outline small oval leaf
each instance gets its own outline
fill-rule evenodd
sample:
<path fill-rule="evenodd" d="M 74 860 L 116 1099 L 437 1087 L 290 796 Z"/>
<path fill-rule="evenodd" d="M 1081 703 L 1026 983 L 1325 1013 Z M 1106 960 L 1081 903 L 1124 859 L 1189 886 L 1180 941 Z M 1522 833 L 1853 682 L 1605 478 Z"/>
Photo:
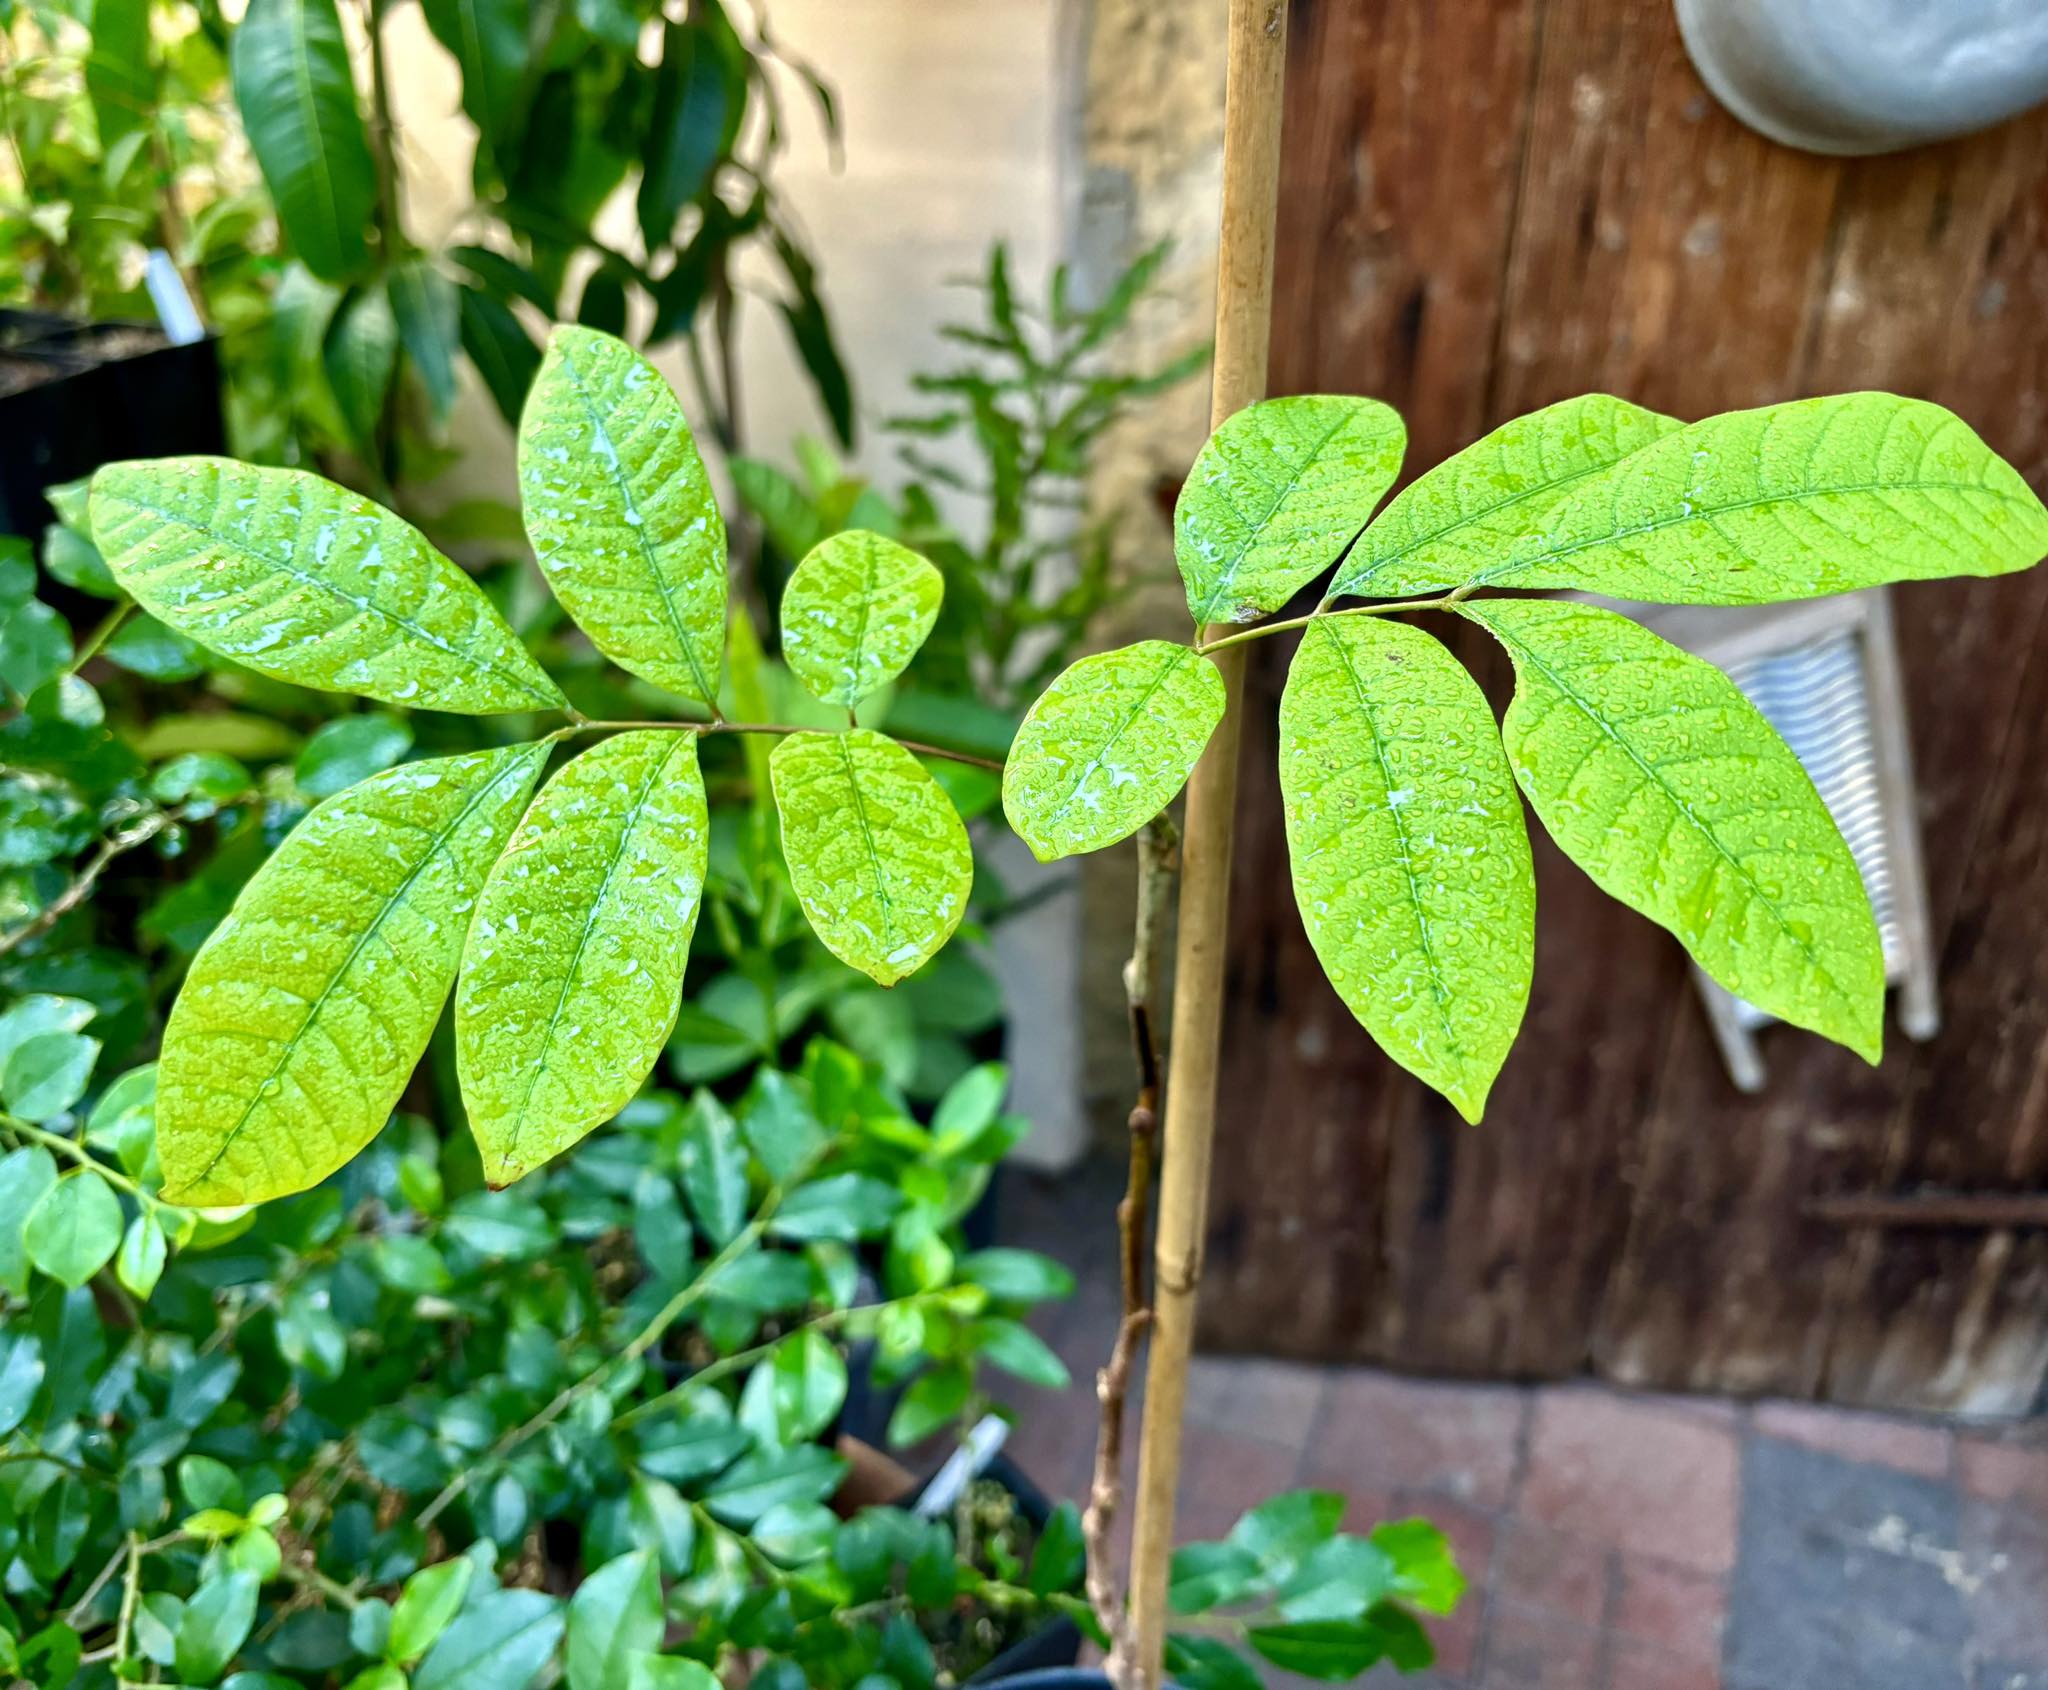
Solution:
<path fill-rule="evenodd" d="M 726 534 L 710 482 L 679 402 L 653 365 L 622 341 L 591 329 L 564 324 L 553 331 L 519 425 L 518 464 L 525 525 L 542 568 L 563 606 L 608 657 L 658 686 L 709 706 L 716 704 L 725 634 L 727 591 Z"/>
<path fill-rule="evenodd" d="M 1335 564 L 1398 473 L 1405 446 L 1405 428 L 1397 413 L 1378 401 L 1346 396 L 1307 395 L 1262 401 L 1230 416 L 1203 447 L 1182 488 L 1175 509 L 1175 553 L 1196 625 L 1254 620 L 1281 607 L 1293 593 Z"/>
<path fill-rule="evenodd" d="M 1134 833 L 1175 798 L 1224 714 L 1227 692 L 1213 662 L 1183 645 L 1149 640 L 1081 659 L 1056 678 L 1028 711 L 1009 752 L 1003 775 L 1003 805 L 1010 825 L 1042 862 L 1104 848 Z"/>
<path fill-rule="evenodd" d="M 254 876 L 194 962 L 170 1017 L 158 1070 L 157 1117 L 165 1200 L 196 1206 L 253 1203 L 308 1188 L 347 1162 L 383 1128 L 430 1037 L 456 971 L 470 912 L 539 775 L 547 747 L 533 744 L 406 764 L 371 777 L 316 807 Z"/>
<path fill-rule="evenodd" d="M 1521 1023 L 1533 970 L 1535 896 L 1531 857 L 1520 804 L 1491 711 L 1472 677 L 1435 638 L 1380 617 L 1345 616 L 1312 621 L 1290 667 L 1279 711 L 1279 769 L 1294 891 L 1311 942 L 1339 996 L 1387 1053 L 1475 1121 Z"/>
<path fill-rule="evenodd" d="M 1585 604 L 1542 600 L 1486 600 L 1462 608 L 1501 640 L 1513 659 L 1518 685 L 1503 728 L 1516 777 L 1554 840 L 1603 890 L 1672 931 L 1704 970 L 1727 989 L 1775 1016 L 1843 1043 L 1874 1063 L 1880 1054 L 1885 973 L 1878 929 L 1856 864 L 1811 780 L 1785 742 L 1726 675 L 1626 618 Z"/>
<path fill-rule="evenodd" d="M 850 530 L 827 538 L 811 550 L 793 572 L 784 593 L 781 612 L 782 654 L 790 669 L 814 697 L 850 708 L 899 676 L 931 632 L 943 597 L 943 579 L 932 563 L 894 540 L 868 530 Z"/>
<path fill-rule="evenodd" d="M 1565 588 L 1642 601 L 1734 605 L 1805 599 L 1891 582 L 1961 575 L 1991 576 L 2029 567 L 2048 553 L 2048 512 L 2020 475 L 1953 414 L 1931 403 L 1883 393 L 1855 393 L 1724 414 L 1686 425 L 1581 486 L 1481 579 L 1513 588 Z"/>
<path fill-rule="evenodd" d="M 865 729 L 836 734 L 795 733 L 783 740 L 771 758 L 771 777 L 792 884 L 816 934 L 833 954 L 886 987 L 914 972 L 943 946 L 964 915 L 973 879 L 972 853 L 965 829 L 944 791 L 909 751 L 882 735 Z"/>
<path fill-rule="evenodd" d="M 685 963 L 699 908 L 707 854 L 706 803 L 693 733 L 643 729 L 609 738 L 566 764 L 546 785 L 491 871 L 470 925 L 455 1002 L 457 1064 L 462 1092 L 489 1181 L 506 1184 L 571 1146 L 630 1102 L 658 1058 L 678 1015 Z"/>
<path fill-rule="evenodd" d="M 121 586 L 158 619 L 207 648 L 266 675 L 323 691 L 350 692 L 417 708 L 481 714 L 563 707 L 563 696 L 471 579 L 395 514 L 319 476 L 296 470 L 253 467 L 222 458 L 190 457 L 112 463 L 93 476 L 90 507 L 96 540 Z"/>
<path fill-rule="evenodd" d="M 1681 426 L 1677 421 L 1605 394 L 1589 394 L 1557 403 L 1512 420 L 1428 471 L 1400 492 L 1368 526 L 1338 572 L 1329 596 L 1397 597 L 1460 586 L 1495 565 L 1542 523 L 1545 516 L 1587 479 Z"/>

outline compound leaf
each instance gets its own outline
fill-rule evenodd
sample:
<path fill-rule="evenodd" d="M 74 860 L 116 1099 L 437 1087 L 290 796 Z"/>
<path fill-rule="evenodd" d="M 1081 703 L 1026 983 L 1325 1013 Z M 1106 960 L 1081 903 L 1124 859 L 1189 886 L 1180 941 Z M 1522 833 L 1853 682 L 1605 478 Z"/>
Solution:
<path fill-rule="evenodd" d="M 849 530 L 826 539 L 811 550 L 793 572 L 784 593 L 781 612 L 782 655 L 791 670 L 814 697 L 849 708 L 899 676 L 930 633 L 939 612 L 944 579 L 930 562 L 896 541 L 868 530 Z"/>
<path fill-rule="evenodd" d="M 694 733 L 644 730 L 615 735 L 577 757 L 549 781 L 489 874 L 465 945 L 455 1007 L 457 1061 L 462 1092 L 488 1180 L 502 1186 L 569 1147 L 628 1103 L 653 1067 L 677 1018 L 686 957 L 698 912 L 708 849 L 706 804 Z"/>
<path fill-rule="evenodd" d="M 1884 967 L 1877 927 L 1856 864 L 1809 777 L 1776 731 L 1723 673 L 1618 614 L 1582 604 L 1539 600 L 1488 600 L 1463 609 L 1502 640 L 1513 660 L 1518 684 L 1503 727 L 1508 754 L 1522 788 L 1555 840 L 1604 890 L 1672 931 L 1705 971 L 1730 991 L 1780 1018 L 1844 1043 L 1875 1063 L 1880 1052 Z"/>
<path fill-rule="evenodd" d="M 419 708 L 479 714 L 563 707 L 562 695 L 472 580 L 397 515 L 331 482 L 299 470 L 253 467 L 222 458 L 184 457 L 111 464 L 93 476 L 90 510 L 97 542 L 122 587 L 156 617 L 197 643 L 261 673 L 319 690 L 349 692 Z"/>
<path fill-rule="evenodd" d="M 1476 1120 L 1520 1024 L 1532 978 L 1535 900 L 1532 864 L 1519 801 L 1491 711 L 1473 679 L 1442 645 L 1422 631 L 1374 616 L 1314 620 L 1292 662 L 1279 711 L 1279 767 L 1294 893 L 1311 941 L 1338 995 L 1390 1056 Z"/>
<path fill-rule="evenodd" d="M 518 467 L 527 533 L 556 596 L 598 647 L 621 666 L 666 689 L 711 707 L 717 701 L 727 602 L 726 535 L 712 488 L 679 402 L 654 367 L 621 340 L 587 328 L 565 325 L 554 329 L 519 426 Z"/>
<path fill-rule="evenodd" d="M 375 174 L 354 86 L 346 40 L 334 0 L 252 0 L 233 37 L 230 53 L 233 93 L 244 127 L 293 252 L 319 279 L 339 283 L 364 268 L 368 261 L 367 232 L 372 225 L 376 201 Z"/>
<path fill-rule="evenodd" d="M 158 1070 L 157 1121 L 167 1200 L 200 1206 L 251 1203 L 305 1189 L 344 1164 L 384 1126 L 430 1037 L 456 971 L 470 912 L 538 777 L 547 749 L 536 743 L 410 763 L 371 777 L 317 806 L 255 875 L 194 962 L 170 1018 Z"/>
<path fill-rule="evenodd" d="M 1462 585 L 1500 562 L 1543 523 L 1545 516 L 1587 479 L 1681 426 L 1677 421 L 1605 394 L 1589 394 L 1557 403 L 1511 421 L 1429 470 L 1400 492 L 1370 524 L 1337 573 L 1330 596 L 1397 597 Z"/>
<path fill-rule="evenodd" d="M 1103 848 L 1136 832 L 1178 794 L 1225 711 L 1225 685 L 1213 662 L 1185 646 L 1163 641 L 1146 641 L 1082 659 L 1059 675 L 1027 712 L 1008 754 L 1003 775 L 1003 804 L 1010 825 L 1042 862 Z"/>
<path fill-rule="evenodd" d="M 1310 395 L 1263 401 L 1229 417 L 1205 445 L 1184 483 L 1175 508 L 1175 553 L 1196 624 L 1249 621 L 1278 609 L 1294 592 L 1329 568 L 1361 528 L 1400 469 L 1406 433 L 1399 415 L 1379 401 L 1353 397 Z"/>
<path fill-rule="evenodd" d="M 771 758 L 771 777 L 792 884 L 815 933 L 833 954 L 886 987 L 916 971 L 946 943 L 965 912 L 974 872 L 967 833 L 942 789 L 917 760 L 896 742 L 866 729 L 837 734 L 801 732 L 784 738 Z"/>
<path fill-rule="evenodd" d="M 1751 604 L 1815 597 L 1888 582 L 1958 575 L 1997 575 L 2030 566 L 2048 552 L 2048 513 L 2016 470 L 1994 454 L 1959 418 L 1932 403 L 1881 393 L 1856 393 L 1729 413 L 1686 426 L 1632 455 L 1569 495 L 1539 528 L 1480 578 L 1515 588 L 1567 588 L 1656 603 Z"/>

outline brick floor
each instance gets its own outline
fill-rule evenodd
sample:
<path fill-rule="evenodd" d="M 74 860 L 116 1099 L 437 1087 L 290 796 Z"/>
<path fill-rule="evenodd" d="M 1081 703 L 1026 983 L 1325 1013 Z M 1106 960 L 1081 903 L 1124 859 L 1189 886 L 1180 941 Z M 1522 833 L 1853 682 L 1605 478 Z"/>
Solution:
<path fill-rule="evenodd" d="M 1305 1485 L 1346 1494 L 1348 1529 L 1420 1513 L 1449 1535 L 1471 1586 L 1456 1615 L 1430 1624 L 1439 1659 L 1430 1675 L 1384 1682 L 1430 1690 L 2048 1690 L 2048 1422 L 1993 1429 L 1795 1404 L 1631 1394 L 1586 1384 L 1522 1387 L 1408 1379 L 1369 1369 L 1202 1356 L 1191 1373 L 1178 1524 L 1182 1541 L 1223 1534 L 1239 1510 L 1277 1490 Z M 1074 1245 L 1089 1227 L 1108 1225 L 1115 1187 L 1098 1172 L 1067 1182 L 1017 1178 L 1004 1227 L 1009 1240 L 1056 1253 L 1081 1273 L 1078 1295 L 1041 1325 L 1076 1379 L 1066 1393 L 1029 1391 L 1012 1450 L 1051 1490 L 1079 1496 L 1087 1482 L 1095 1425 L 1093 1375 L 1109 1344 L 1116 1304 L 1106 1252 L 1076 1263 Z M 1269 1672 L 1274 1687 L 1307 1684 Z"/>

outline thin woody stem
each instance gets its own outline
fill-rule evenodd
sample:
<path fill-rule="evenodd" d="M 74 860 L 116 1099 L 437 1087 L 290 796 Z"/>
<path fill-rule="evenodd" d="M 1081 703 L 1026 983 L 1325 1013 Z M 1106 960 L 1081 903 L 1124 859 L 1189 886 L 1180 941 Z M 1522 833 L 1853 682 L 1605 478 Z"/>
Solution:
<path fill-rule="evenodd" d="M 1151 1193 L 1158 1138 L 1160 1066 L 1154 1009 L 1159 961 L 1178 868 L 1179 834 L 1164 812 L 1149 822 L 1138 838 L 1139 879 L 1133 950 L 1123 973 L 1139 1087 L 1128 1121 L 1129 1143 L 1126 1191 L 1117 1208 L 1123 1306 L 1111 1352 L 1095 1383 L 1100 1415 L 1091 1487 L 1083 1519 L 1088 1598 L 1110 1644 L 1105 1669 L 1115 1686 L 1134 1683 L 1136 1635 L 1110 1539 L 1121 1504 L 1124 1434 L 1130 1374 L 1151 1313 L 1145 1271 Z"/>
<path fill-rule="evenodd" d="M 1311 614 L 1282 620 L 1263 622 L 1216 639 L 1197 640 L 1195 650 L 1206 654 L 1338 617 L 1391 615 L 1426 610 L 1448 610 L 1463 602 L 1479 585 L 1473 582 L 1438 597 L 1355 606 L 1340 610 L 1328 610 L 1328 599 Z"/>
<path fill-rule="evenodd" d="M 558 738 L 595 731 L 651 730 L 693 733 L 700 736 L 716 734 L 755 734 L 784 735 L 821 731 L 792 724 L 718 722 L 672 722 L 625 720 L 595 720 L 580 717 L 568 727 L 556 731 L 550 738 Z M 907 739 L 896 739 L 895 743 L 914 754 L 934 757 L 997 772 L 1003 771 L 1004 762 Z"/>

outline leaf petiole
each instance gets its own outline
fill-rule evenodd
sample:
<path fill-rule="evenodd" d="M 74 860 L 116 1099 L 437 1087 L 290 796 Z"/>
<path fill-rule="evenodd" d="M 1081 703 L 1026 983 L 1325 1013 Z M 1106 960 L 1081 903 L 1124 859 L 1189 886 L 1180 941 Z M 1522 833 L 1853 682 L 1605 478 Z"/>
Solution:
<path fill-rule="evenodd" d="M 1350 607 L 1343 610 L 1329 610 L 1327 599 L 1308 615 L 1276 621 L 1263 622 L 1215 640 L 1196 640 L 1194 650 L 1203 655 L 1286 631 L 1306 627 L 1317 621 L 1339 617 L 1402 614 L 1415 611 L 1452 609 L 1474 592 L 1480 583 L 1470 582 L 1450 593 L 1431 598 L 1393 601 Z"/>

